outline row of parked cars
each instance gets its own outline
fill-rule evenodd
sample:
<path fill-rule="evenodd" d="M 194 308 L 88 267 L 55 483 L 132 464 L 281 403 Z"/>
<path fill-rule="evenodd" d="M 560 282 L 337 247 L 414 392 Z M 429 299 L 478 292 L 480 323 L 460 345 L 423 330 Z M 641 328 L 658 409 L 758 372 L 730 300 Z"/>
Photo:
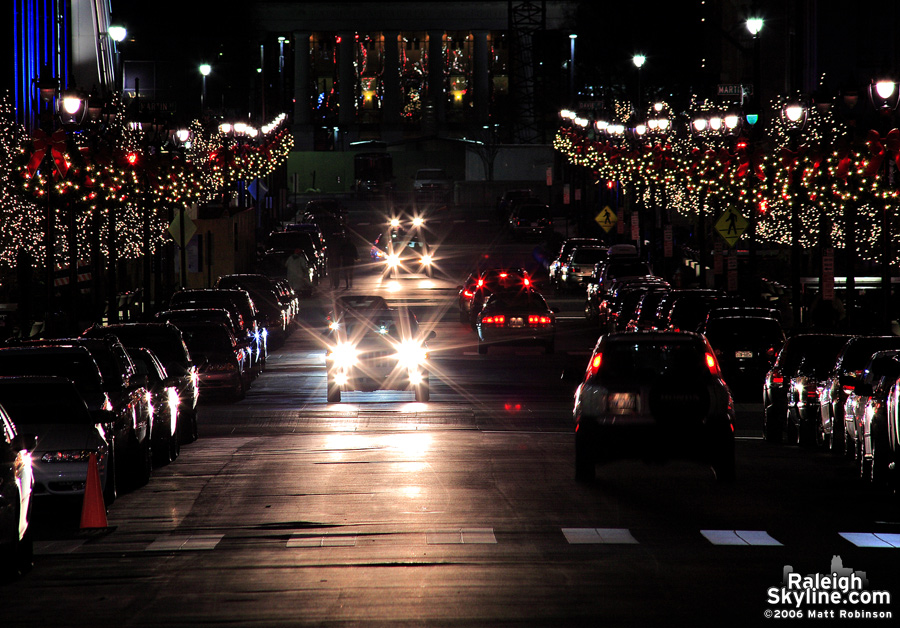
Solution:
<path fill-rule="evenodd" d="M 111 504 L 120 492 L 141 486 L 149 480 L 152 470 L 177 458 L 182 446 L 199 438 L 197 411 L 199 400 L 214 397 L 240 399 L 264 368 L 270 344 L 284 341 L 300 308 L 297 296 L 280 282 L 261 275 L 227 275 L 219 278 L 214 289 L 182 290 L 172 295 L 167 309 L 156 314 L 154 321 L 92 326 L 77 337 L 12 340 L 0 349 L 0 517 L 0 568 L 7 576 L 27 569 L 31 562 L 31 516 L 34 498 L 61 502 L 83 499 L 90 463 L 95 459 L 105 504 Z"/>

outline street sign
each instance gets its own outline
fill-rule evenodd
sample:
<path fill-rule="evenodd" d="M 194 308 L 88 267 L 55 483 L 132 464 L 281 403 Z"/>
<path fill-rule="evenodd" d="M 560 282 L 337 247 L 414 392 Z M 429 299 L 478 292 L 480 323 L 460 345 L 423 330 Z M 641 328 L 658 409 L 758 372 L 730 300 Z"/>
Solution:
<path fill-rule="evenodd" d="M 613 212 L 609 206 L 605 206 L 597 215 L 594 220 L 608 233 L 617 223 L 617 216 L 615 212 Z"/>
<path fill-rule="evenodd" d="M 182 246 L 182 243 L 188 243 L 196 232 L 197 228 L 193 220 L 186 214 L 186 210 L 181 210 L 185 212 L 184 221 L 184 240 L 181 239 L 181 220 L 179 216 L 176 216 L 168 228 L 169 233 L 178 246 Z"/>
<path fill-rule="evenodd" d="M 731 84 L 718 84 L 717 89 L 717 95 L 723 97 L 738 97 L 753 95 L 753 85 Z"/>
<path fill-rule="evenodd" d="M 740 214 L 736 208 L 730 205 L 720 217 L 715 224 L 715 229 L 730 246 L 733 246 L 746 230 L 749 224 L 748 220 Z"/>

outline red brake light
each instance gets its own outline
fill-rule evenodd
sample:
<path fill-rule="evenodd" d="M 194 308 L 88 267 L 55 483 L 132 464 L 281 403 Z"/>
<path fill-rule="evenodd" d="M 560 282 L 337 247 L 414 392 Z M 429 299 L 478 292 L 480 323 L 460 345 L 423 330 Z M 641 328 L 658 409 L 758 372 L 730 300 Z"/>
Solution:
<path fill-rule="evenodd" d="M 593 375 L 596 374 L 600 367 L 602 362 L 602 353 L 597 353 L 592 359 L 589 365 L 589 375 Z"/>
<path fill-rule="evenodd" d="M 530 278 L 525 277 L 523 281 L 525 286 L 529 286 L 531 283 L 529 279 Z"/>
<path fill-rule="evenodd" d="M 499 325 L 505 324 L 505 315 L 494 315 L 492 316 L 486 316 L 481 319 L 482 324 Z"/>
<path fill-rule="evenodd" d="M 772 383 L 776 384 L 780 384 L 779 385 L 784 383 L 784 378 L 780 374 L 776 374 L 772 376 Z"/>
<path fill-rule="evenodd" d="M 480 278 L 477 282 L 477 287 L 481 288 L 484 284 L 484 280 Z"/>
<path fill-rule="evenodd" d="M 530 326 L 543 325 L 547 325 L 551 323 L 550 317 L 545 315 L 528 315 L 528 323 Z"/>
<path fill-rule="evenodd" d="M 705 355 L 705 359 L 707 367 L 713 375 L 719 376 L 720 374 L 719 366 L 715 357 L 712 353 L 707 352 Z"/>
<path fill-rule="evenodd" d="M 509 275 L 507 274 L 509 273 L 503 272 L 499 274 L 500 279 L 501 278 L 505 278 Z"/>

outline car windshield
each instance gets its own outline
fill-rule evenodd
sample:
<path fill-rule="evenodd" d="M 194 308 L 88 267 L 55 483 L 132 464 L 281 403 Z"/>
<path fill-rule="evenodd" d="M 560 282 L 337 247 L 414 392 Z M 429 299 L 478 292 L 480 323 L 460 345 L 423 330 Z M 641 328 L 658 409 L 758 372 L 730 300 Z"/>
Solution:
<path fill-rule="evenodd" d="M 597 376 L 619 378 L 654 379 L 660 376 L 697 377 L 710 375 L 705 363 L 705 353 L 697 342 L 684 340 L 663 340 L 655 341 L 639 340 L 629 341 L 623 340 L 604 344 L 602 348 L 602 360 Z"/>
<path fill-rule="evenodd" d="M 547 217 L 549 214 L 549 210 L 545 206 L 537 205 L 525 205 L 520 208 L 518 212 L 518 218 L 532 220 Z"/>
<path fill-rule="evenodd" d="M 24 384 L 18 383 L 0 385 L 0 402 L 18 426 L 42 424 L 65 424 L 76 425 L 91 424 L 95 422 L 84 402 L 73 387 L 44 384 Z"/>

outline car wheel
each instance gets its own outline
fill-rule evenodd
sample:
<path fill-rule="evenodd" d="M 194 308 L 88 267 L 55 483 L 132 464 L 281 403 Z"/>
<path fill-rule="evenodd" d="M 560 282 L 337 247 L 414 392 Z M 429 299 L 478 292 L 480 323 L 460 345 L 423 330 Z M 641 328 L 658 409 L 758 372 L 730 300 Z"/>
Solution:
<path fill-rule="evenodd" d="M 716 478 L 717 482 L 733 482 L 736 476 L 735 467 L 735 451 L 734 436 L 729 427 L 723 437 L 711 439 L 710 447 L 712 448 L 712 461 L 711 466 Z"/>
<path fill-rule="evenodd" d="M 593 444 L 587 434 L 581 430 L 575 432 L 575 480 L 581 482 L 592 482 L 596 477 L 596 460 L 592 449 Z"/>
<path fill-rule="evenodd" d="M 33 538 L 31 532 L 31 525 L 33 521 L 29 516 L 29 526 L 22 540 L 15 540 L 5 544 L 0 544 L 0 582 L 5 583 L 12 582 L 29 571 L 33 564 Z M 14 515 L 14 521 L 18 522 L 19 516 L 18 508 Z M 16 527 L 16 537 L 18 536 Z"/>
<path fill-rule="evenodd" d="M 143 444 L 138 444 L 138 449 L 136 453 L 136 461 L 137 465 L 135 469 L 134 482 L 134 487 L 139 488 L 145 486 L 149 481 L 152 471 L 153 453 L 149 437 Z"/>
<path fill-rule="evenodd" d="M 871 480 L 871 481 L 878 484 L 886 484 L 889 467 L 888 459 L 886 454 L 889 450 L 887 439 L 880 436 L 880 430 L 876 430 L 873 425 L 872 436 Z"/>
<path fill-rule="evenodd" d="M 832 430 L 829 441 L 829 449 L 832 454 L 840 456 L 846 456 L 846 437 L 843 422 L 838 421 L 832 416 Z"/>
<path fill-rule="evenodd" d="M 865 456 L 864 448 L 861 438 L 857 438 L 856 453 L 856 464 L 859 477 L 861 480 L 871 481 L 872 477 L 871 470 L 871 459 Z"/>
<path fill-rule="evenodd" d="M 180 454 L 180 441 L 176 430 L 176 433 L 170 435 L 169 442 L 169 457 L 170 461 L 176 460 Z"/>
<path fill-rule="evenodd" d="M 773 408 L 767 407 L 764 412 L 764 431 L 765 439 L 770 442 L 781 443 L 783 438 L 783 421 L 779 421 L 777 418 Z"/>
<path fill-rule="evenodd" d="M 426 381 L 424 381 L 415 387 L 415 398 L 416 402 L 424 403 L 430 401 L 430 384 Z"/>
<path fill-rule="evenodd" d="M 327 384 L 327 402 L 332 403 L 341 403 L 341 387 L 329 380 Z"/>
<path fill-rule="evenodd" d="M 488 353 L 488 345 L 484 343 L 479 343 L 478 346 L 478 352 L 480 355 L 484 355 Z"/>
<path fill-rule="evenodd" d="M 236 401 L 240 401 L 246 398 L 246 384 L 243 376 L 239 376 L 237 386 L 233 392 L 233 396 Z"/>
<path fill-rule="evenodd" d="M 172 461 L 172 451 L 170 433 L 170 428 L 164 437 L 157 437 L 153 439 L 152 449 L 153 467 L 157 468 L 165 465 Z"/>

